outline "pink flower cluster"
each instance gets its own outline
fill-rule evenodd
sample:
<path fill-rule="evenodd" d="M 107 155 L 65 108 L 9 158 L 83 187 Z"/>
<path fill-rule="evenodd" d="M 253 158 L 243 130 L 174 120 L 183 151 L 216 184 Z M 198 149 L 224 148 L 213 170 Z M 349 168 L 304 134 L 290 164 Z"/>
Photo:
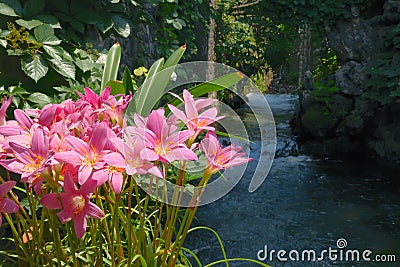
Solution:
<path fill-rule="evenodd" d="M 42 110 L 14 110 L 15 120 L 5 120 L 5 112 L 11 100 L 4 101 L 0 111 L 0 164 L 10 171 L 21 174 L 20 182 L 27 183 L 41 198 L 41 202 L 46 208 L 60 210 L 57 214 L 62 224 L 73 219 L 76 234 L 80 239 L 86 231 L 87 217 L 98 218 L 104 217 L 103 211 L 89 200 L 97 188 L 107 183 L 116 194 L 120 194 L 125 184 L 127 175 L 142 175 L 147 173 L 162 178 L 166 178 L 160 165 L 175 161 L 198 160 L 195 150 L 200 149 L 205 153 L 207 161 L 206 172 L 211 174 L 219 170 L 247 162 L 251 160 L 237 147 L 232 145 L 222 149 L 214 133 L 211 124 L 222 118 L 217 116 L 217 108 L 211 107 L 212 99 L 195 99 L 186 89 L 183 94 L 184 112 L 169 104 L 172 115 L 166 119 L 164 108 L 153 110 L 147 118 L 134 114 L 134 126 L 124 127 L 124 113 L 132 96 L 112 96 L 108 87 L 99 96 L 87 87 L 78 101 L 67 100 L 59 104 L 46 105 Z M 199 144 L 195 143 L 197 138 L 202 131 L 209 131 Z M 184 130 L 179 129 L 182 124 L 186 126 Z"/>

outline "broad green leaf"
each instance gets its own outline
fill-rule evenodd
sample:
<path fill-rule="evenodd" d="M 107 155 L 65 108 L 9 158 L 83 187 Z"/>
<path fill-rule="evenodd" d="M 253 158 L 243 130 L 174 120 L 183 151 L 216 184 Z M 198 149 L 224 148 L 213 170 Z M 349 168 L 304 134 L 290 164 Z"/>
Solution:
<path fill-rule="evenodd" d="M 0 28 L 0 38 L 3 38 L 9 35 L 10 33 L 10 31 L 6 30 L 1 30 Z"/>
<path fill-rule="evenodd" d="M 28 56 L 21 58 L 21 68 L 25 73 L 26 74 L 36 82 L 40 79 L 45 76 L 48 70 L 47 64 L 46 64 L 41 55 L 37 54 L 32 55 L 34 56 Z"/>
<path fill-rule="evenodd" d="M 23 10 L 24 17 L 31 17 L 39 13 L 44 9 L 45 5 L 45 0 L 30 0 L 25 3 Z"/>
<path fill-rule="evenodd" d="M 73 61 L 73 59 L 71 55 L 61 47 L 59 46 L 43 45 L 45 52 L 53 58 L 58 59 L 65 59 L 71 61 Z"/>
<path fill-rule="evenodd" d="M 43 107 L 48 104 L 50 104 L 52 103 L 52 99 L 50 97 L 43 93 L 37 92 L 33 93 L 26 99 L 29 101 L 35 104 L 39 107 Z"/>
<path fill-rule="evenodd" d="M 94 62 L 90 58 L 82 59 L 78 58 L 74 60 L 75 64 L 84 72 L 91 70 L 94 66 Z"/>
<path fill-rule="evenodd" d="M 70 22 L 70 24 L 72 27 L 74 29 L 81 33 L 83 33 L 85 30 L 84 24 L 76 20 L 72 19 Z"/>
<path fill-rule="evenodd" d="M 55 46 L 61 44 L 62 41 L 55 36 L 53 35 L 48 37 L 42 42 L 42 43 L 46 45 L 50 45 Z"/>
<path fill-rule="evenodd" d="M 125 38 L 129 37 L 130 33 L 131 33 L 131 29 L 130 25 L 127 20 L 126 20 L 122 17 L 118 15 L 116 15 L 112 17 L 112 20 L 114 24 L 113 27 L 116 31 L 119 34 L 123 37 Z"/>
<path fill-rule="evenodd" d="M 119 43 L 115 43 L 110 49 L 107 55 L 106 61 L 103 72 L 101 84 L 101 90 L 104 90 L 108 81 L 113 80 L 117 80 L 117 76 L 121 57 L 121 48 Z"/>
<path fill-rule="evenodd" d="M 35 19 L 40 21 L 44 24 L 48 24 L 53 28 L 61 28 L 61 26 L 58 20 L 55 16 L 46 14 L 42 14 L 44 15 L 39 15 L 35 17 Z"/>
<path fill-rule="evenodd" d="M 12 95 L 20 95 L 31 94 L 28 92 L 23 88 L 19 85 L 17 86 L 15 86 L 9 87 L 9 90 Z"/>
<path fill-rule="evenodd" d="M 132 81 L 131 73 L 128 67 L 125 67 L 125 68 L 122 81 L 123 83 L 124 89 L 125 87 L 126 92 L 132 92 L 134 89 Z"/>
<path fill-rule="evenodd" d="M 39 26 L 34 29 L 34 35 L 37 41 L 39 42 L 43 42 L 43 43 L 49 38 L 51 38 L 51 36 L 54 36 L 54 30 L 50 25 L 44 24 Z"/>
<path fill-rule="evenodd" d="M 71 61 L 64 59 L 57 59 L 53 58 L 49 60 L 52 64 L 53 68 L 59 73 L 65 77 L 70 78 L 73 80 L 75 80 L 75 74 L 76 70 L 75 66 Z"/>
<path fill-rule="evenodd" d="M 27 21 L 28 20 L 19 19 L 15 21 L 17 24 L 29 30 L 33 29 L 34 28 L 43 24 L 41 21 L 35 19 Z"/>
<path fill-rule="evenodd" d="M 147 116 L 151 111 L 157 102 L 164 93 L 165 88 L 170 80 L 171 75 L 166 74 L 168 70 L 161 72 L 164 64 L 164 59 L 162 58 L 153 63 L 150 69 L 148 75 L 139 90 L 135 95 L 136 108 L 135 112 L 143 116 Z M 158 72 L 162 73 L 161 75 L 157 75 Z"/>
<path fill-rule="evenodd" d="M 111 89 L 111 94 L 113 95 L 122 94 L 126 94 L 126 91 L 124 86 L 122 82 L 120 81 L 114 80 L 110 80 L 106 85 L 107 88 L 109 86 Z"/>
<path fill-rule="evenodd" d="M 183 27 L 181 23 L 175 20 L 172 22 L 173 27 L 178 30 L 181 30 Z"/>
<path fill-rule="evenodd" d="M 109 14 L 105 14 L 104 13 L 102 22 L 96 24 L 96 26 L 102 33 L 106 33 L 108 31 L 113 27 L 113 23 L 112 18 Z"/>
<path fill-rule="evenodd" d="M 179 62 L 186 50 L 186 45 L 183 45 L 180 47 L 175 51 L 172 54 L 166 61 L 163 67 L 163 69 L 165 69 L 173 66 L 178 64 Z"/>
<path fill-rule="evenodd" d="M 7 45 L 7 41 L 2 39 L 0 39 L 0 45 L 4 47 L 5 49 Z"/>
<path fill-rule="evenodd" d="M 22 12 L 22 7 L 19 1 L 17 0 L 1 0 L 0 5 L 0 14 L 8 16 L 18 17 L 21 16 Z"/>
<path fill-rule="evenodd" d="M 202 96 L 207 94 L 210 92 L 215 92 L 223 90 L 230 87 L 234 85 L 244 78 L 244 75 L 240 72 L 235 72 L 217 78 L 208 82 L 202 83 L 189 89 L 188 89 L 193 96 L 194 98 Z M 170 104 L 176 106 L 180 103 L 180 99 L 174 99 L 170 101 Z"/>
<path fill-rule="evenodd" d="M 177 49 L 167 60 L 164 65 L 164 60 L 160 59 L 155 62 L 150 69 L 146 78 L 138 93 L 135 94 L 136 106 L 136 112 L 143 116 L 146 116 L 150 113 L 154 106 L 165 92 L 165 89 L 170 81 L 176 65 L 178 63 L 186 49 L 185 45 Z"/>

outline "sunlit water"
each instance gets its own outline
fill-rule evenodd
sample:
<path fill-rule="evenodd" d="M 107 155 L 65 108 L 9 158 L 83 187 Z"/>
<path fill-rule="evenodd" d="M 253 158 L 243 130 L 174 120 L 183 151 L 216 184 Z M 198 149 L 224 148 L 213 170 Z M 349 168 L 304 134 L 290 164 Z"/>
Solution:
<path fill-rule="evenodd" d="M 224 243 L 228 258 L 246 257 L 257 260 L 257 253 L 267 245 L 269 251 L 282 249 L 288 252 L 293 249 L 300 251 L 313 249 L 318 253 L 327 248 L 337 249 L 336 242 L 340 237 L 346 239 L 348 245 L 342 250 L 357 249 L 361 252 L 367 249 L 372 250 L 374 254 L 396 254 L 397 263 L 353 262 L 329 260 L 327 256 L 321 262 L 298 262 L 294 261 L 280 262 L 274 255 L 272 263 L 267 258 L 264 262 L 273 266 L 400 266 L 400 187 L 395 174 L 372 162 L 357 158 L 336 160 L 332 159 L 317 159 L 304 155 L 298 155 L 298 147 L 288 125 L 294 111 L 297 101 L 296 97 L 289 95 L 266 95 L 267 99 L 273 111 L 276 122 L 278 140 L 276 157 L 268 177 L 261 187 L 254 193 L 248 193 L 248 186 L 257 161 L 251 162 L 245 176 L 229 194 L 214 203 L 199 208 L 197 215 L 198 221 L 194 224 L 207 226 L 216 230 Z M 186 246 L 196 252 L 204 265 L 223 258 L 217 240 L 207 231 L 197 231 L 189 235 Z M 257 138 L 257 130 L 250 113 L 243 112 L 242 117 L 247 125 L 255 143 L 251 145 L 251 156 L 257 159 L 261 144 Z M 229 266 L 258 266 L 248 262 L 235 262 Z"/>

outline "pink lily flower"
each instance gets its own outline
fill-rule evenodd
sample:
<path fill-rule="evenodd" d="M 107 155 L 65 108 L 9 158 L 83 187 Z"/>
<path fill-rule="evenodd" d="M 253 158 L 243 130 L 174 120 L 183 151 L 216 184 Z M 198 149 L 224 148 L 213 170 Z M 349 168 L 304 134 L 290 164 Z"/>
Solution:
<path fill-rule="evenodd" d="M 142 151 L 150 150 L 144 146 L 145 145 L 143 140 L 136 136 L 133 137 L 126 135 L 124 141 L 119 138 L 112 138 L 110 139 L 115 145 L 118 151 L 110 153 L 104 156 L 104 161 L 108 163 L 110 167 L 104 170 L 108 174 L 111 187 L 116 194 L 120 193 L 122 188 L 123 178 L 121 171 L 125 171 L 129 175 L 143 175 L 149 173 L 158 177 L 163 178 L 163 175 L 160 169 L 156 166 L 150 163 L 149 160 L 157 160 L 159 156 L 155 155 L 152 159 L 147 158 L 146 160 L 141 157 L 141 153 L 148 153 Z M 116 172 L 113 170 L 121 170 Z"/>
<path fill-rule="evenodd" d="M 73 219 L 75 233 L 78 238 L 82 238 L 87 228 L 87 217 L 96 218 L 100 219 L 104 217 L 103 211 L 96 205 L 89 200 L 96 186 L 96 181 L 92 180 L 89 180 L 78 189 L 71 176 L 69 175 L 65 175 L 64 180 L 63 192 L 59 194 L 60 199 L 58 199 L 56 193 L 51 193 L 43 196 L 40 201 L 42 205 L 49 209 L 63 209 L 57 213 L 61 223 L 64 224 Z"/>
<path fill-rule="evenodd" d="M 7 101 L 7 97 L 5 95 L 3 98 L 3 101 L 0 108 L 0 125 L 4 125 L 5 124 L 6 112 L 12 101 L 13 97 L 12 95 Z"/>
<path fill-rule="evenodd" d="M 139 116 L 140 115 L 135 116 L 135 123 L 139 126 L 135 128 L 134 133 L 135 134 L 144 140 L 146 147 L 151 149 L 149 150 L 144 150 L 141 154 L 141 158 L 151 161 L 155 158 L 158 160 L 166 163 L 178 160 L 198 160 L 197 155 L 190 149 L 189 149 L 185 143 L 186 140 L 193 136 L 194 132 L 190 130 L 176 131 L 176 125 L 167 122 L 164 113 L 164 109 L 153 110 L 148 117 L 145 119 Z M 145 125 L 145 129 L 141 127 Z"/>
<path fill-rule="evenodd" d="M 33 132 L 30 148 L 25 147 L 11 141 L 9 144 L 14 153 L 15 158 L 7 160 L 0 161 L 0 164 L 7 169 L 13 172 L 21 174 L 21 182 L 29 182 L 30 187 L 34 187 L 36 192 L 39 192 L 43 181 L 42 172 L 46 171 L 46 168 L 57 163 L 53 157 L 54 152 L 50 150 L 47 135 L 42 127 L 38 125 L 34 125 L 32 128 Z"/>
<path fill-rule="evenodd" d="M 246 163 L 252 160 L 252 158 L 248 158 L 245 152 L 241 152 L 241 146 L 230 145 L 229 147 L 222 148 L 214 132 L 208 131 L 204 139 L 200 143 L 200 149 L 205 153 L 206 159 L 206 166 L 205 173 L 212 174 L 220 170 L 239 165 Z"/>
<path fill-rule="evenodd" d="M 74 166 L 79 166 L 78 179 L 79 184 L 82 185 L 89 179 L 94 170 L 98 170 L 104 167 L 105 162 L 103 160 L 103 156 L 107 154 L 108 151 L 103 150 L 108 137 L 107 134 L 107 127 L 105 123 L 100 123 L 94 127 L 91 138 L 88 143 L 79 138 L 72 136 L 66 136 L 65 139 L 71 146 L 73 150 L 69 151 L 59 152 L 55 154 L 55 159 L 61 162 L 68 163 Z M 102 184 L 106 181 L 103 176 L 98 176 L 98 185 Z"/>
<path fill-rule="evenodd" d="M 16 181 L 7 181 L 0 185 L 0 213 L 16 213 L 19 209 L 18 205 L 13 201 L 11 199 L 5 198 L 3 197 L 16 185 Z M 0 227 L 2 224 L 2 215 L 0 214 Z"/>
<path fill-rule="evenodd" d="M 210 130 L 214 132 L 215 128 L 209 125 L 225 117 L 223 116 L 217 117 L 217 111 L 216 107 L 209 108 L 200 114 L 199 113 L 202 109 L 212 104 L 213 100 L 209 99 L 201 99 L 195 100 L 188 90 L 185 89 L 183 92 L 183 101 L 179 96 L 175 95 L 177 97 L 184 103 L 185 108 L 185 112 L 172 105 L 167 105 L 173 114 L 175 116 L 179 119 L 186 124 L 187 128 L 194 131 L 196 136 L 201 132 L 205 130 Z"/>

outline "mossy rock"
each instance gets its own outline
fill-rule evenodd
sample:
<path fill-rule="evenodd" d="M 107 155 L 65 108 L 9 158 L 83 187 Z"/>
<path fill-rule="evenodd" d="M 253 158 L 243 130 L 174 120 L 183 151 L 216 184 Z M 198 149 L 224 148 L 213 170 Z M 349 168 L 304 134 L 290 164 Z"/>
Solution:
<path fill-rule="evenodd" d="M 327 136 L 327 133 L 331 131 L 337 123 L 339 119 L 324 111 L 324 107 L 320 105 L 316 105 L 309 107 L 305 110 L 301 119 L 302 125 L 304 131 L 312 136 L 317 137 L 323 137 Z"/>

